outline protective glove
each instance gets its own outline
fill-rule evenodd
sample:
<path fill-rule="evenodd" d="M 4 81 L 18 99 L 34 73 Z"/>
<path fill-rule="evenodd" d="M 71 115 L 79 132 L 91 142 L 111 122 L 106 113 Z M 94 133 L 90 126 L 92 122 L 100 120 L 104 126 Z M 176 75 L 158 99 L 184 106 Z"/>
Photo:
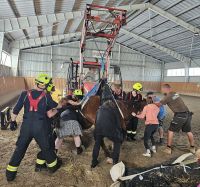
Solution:
<path fill-rule="evenodd" d="M 11 131 L 15 131 L 17 128 L 17 122 L 15 121 L 11 121 L 10 125 L 10 129 Z"/>

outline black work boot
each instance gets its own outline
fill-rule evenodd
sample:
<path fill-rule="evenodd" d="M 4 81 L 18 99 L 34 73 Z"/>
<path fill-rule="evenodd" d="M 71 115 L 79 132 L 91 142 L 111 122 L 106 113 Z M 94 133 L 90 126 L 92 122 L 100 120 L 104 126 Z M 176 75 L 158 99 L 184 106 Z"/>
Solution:
<path fill-rule="evenodd" d="M 48 168 L 49 172 L 49 173 L 53 173 L 57 171 L 61 166 L 62 164 L 62 160 L 59 158 L 57 158 L 57 164 L 55 166 L 51 167 Z"/>
<path fill-rule="evenodd" d="M 132 141 L 136 141 L 136 137 L 135 139 L 136 134 L 131 134 L 130 136 Z"/>
<path fill-rule="evenodd" d="M 36 162 L 35 167 L 35 172 L 37 172 L 46 171 L 47 169 L 46 163 L 42 164 L 37 164 Z"/>
<path fill-rule="evenodd" d="M 91 168 L 95 168 L 99 163 L 99 161 L 97 160 L 92 160 L 91 167 Z"/>
<path fill-rule="evenodd" d="M 77 155 L 80 155 L 83 151 L 83 150 L 82 146 L 78 147 L 77 148 Z"/>
<path fill-rule="evenodd" d="M 127 133 L 127 141 L 132 141 L 131 135 L 133 135 L 131 133 Z"/>
<path fill-rule="evenodd" d="M 17 171 L 14 171 L 14 172 L 6 170 L 6 177 L 8 182 L 13 181 L 16 177 Z"/>

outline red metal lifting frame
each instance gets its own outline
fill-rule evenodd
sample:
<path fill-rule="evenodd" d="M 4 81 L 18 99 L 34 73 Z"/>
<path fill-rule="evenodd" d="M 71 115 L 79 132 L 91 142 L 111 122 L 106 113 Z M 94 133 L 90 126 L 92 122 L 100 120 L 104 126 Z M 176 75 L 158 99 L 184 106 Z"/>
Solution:
<path fill-rule="evenodd" d="M 107 78 L 109 73 L 110 61 L 110 57 L 112 48 L 116 40 L 118 34 L 121 27 L 126 24 L 126 10 L 115 8 L 100 6 L 99 5 L 87 4 L 85 13 L 80 44 L 80 75 L 82 75 L 83 74 L 84 52 L 86 48 L 86 39 L 87 35 L 90 39 L 90 37 L 95 38 L 99 37 L 108 39 L 107 40 L 107 48 L 105 52 L 105 58 L 106 60 L 104 64 L 105 64 L 105 70 L 102 74 L 102 78 Z M 104 24 L 106 28 L 100 28 L 100 30 L 97 26 L 97 29 L 94 28 L 96 23 L 98 26 L 98 22 L 100 24 Z M 103 11 L 103 14 L 101 14 L 97 15 L 97 11 L 99 12 Z M 107 18 L 106 20 L 105 18 L 105 14 Z M 109 17 L 107 17 L 108 15 L 109 13 Z"/>

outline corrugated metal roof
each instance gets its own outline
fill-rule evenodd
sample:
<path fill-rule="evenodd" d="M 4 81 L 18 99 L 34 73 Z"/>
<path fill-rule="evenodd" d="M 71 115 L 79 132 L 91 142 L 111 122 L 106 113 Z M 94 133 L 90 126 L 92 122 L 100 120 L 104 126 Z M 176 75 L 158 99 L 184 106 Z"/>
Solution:
<path fill-rule="evenodd" d="M 53 14 L 55 9 L 55 1 L 53 0 L 40 0 L 40 4 L 41 14 Z"/>
<path fill-rule="evenodd" d="M 28 0 L 24 1 L 22 0 L 16 0 L 15 2 L 17 10 L 19 11 L 21 17 L 22 16 L 30 16 L 35 15 L 35 13 L 34 4 L 32 0 Z"/>
<path fill-rule="evenodd" d="M 7 1 L 8 0 L 1 0 L 0 3 L 0 19 L 8 18 L 13 17 L 15 17 L 15 15 L 9 5 Z"/>
<path fill-rule="evenodd" d="M 193 41 L 192 50 L 191 49 L 191 45 L 193 33 L 180 26 L 164 17 L 157 14 L 149 10 L 144 11 L 128 12 L 128 25 L 123 27 L 143 37 L 153 41 L 165 47 L 167 47 L 180 53 L 193 58 L 199 58 L 200 50 L 200 36 L 195 36 Z M 32 16 L 36 14 L 51 14 L 55 13 L 76 11 L 80 10 L 84 10 L 87 3 L 91 3 L 110 6 L 110 7 L 148 2 L 147 0 L 61 0 L 14 0 L 15 8 L 11 7 L 7 0 L 0 0 L 0 19 L 11 18 L 15 17 L 15 13 L 13 11 L 17 10 L 20 16 Z M 153 0 L 150 2 L 161 8 L 187 22 L 199 28 L 200 28 L 200 0 Z M 20 30 L 9 33 L 13 39 L 18 40 L 28 38 L 24 35 L 27 33 L 29 38 L 35 38 L 73 32 L 80 30 L 82 22 L 80 18 L 78 19 L 63 21 L 59 23 L 55 23 L 50 25 L 42 25 L 40 28 L 34 27 L 29 28 L 24 31 Z M 136 50 L 168 62 L 175 60 L 171 56 L 167 55 L 159 50 L 145 44 L 129 36 L 120 33 L 117 42 Z M 79 38 L 70 38 L 62 40 L 61 43 L 81 39 Z"/>

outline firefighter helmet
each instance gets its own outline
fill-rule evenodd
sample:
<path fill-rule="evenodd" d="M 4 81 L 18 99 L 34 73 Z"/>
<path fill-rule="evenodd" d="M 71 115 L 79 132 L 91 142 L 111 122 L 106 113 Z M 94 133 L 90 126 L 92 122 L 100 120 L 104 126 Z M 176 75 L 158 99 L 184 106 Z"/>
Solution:
<path fill-rule="evenodd" d="M 36 84 L 45 85 L 47 85 L 48 87 L 48 85 L 52 80 L 52 78 L 47 75 L 49 74 L 40 74 L 36 77 L 35 82 Z"/>
<path fill-rule="evenodd" d="M 133 89 L 137 91 L 142 91 L 143 87 L 141 83 L 136 83 L 134 84 L 133 85 Z"/>
<path fill-rule="evenodd" d="M 81 89 L 77 89 L 75 90 L 74 90 L 73 94 L 76 96 L 82 96 L 83 94 Z"/>

